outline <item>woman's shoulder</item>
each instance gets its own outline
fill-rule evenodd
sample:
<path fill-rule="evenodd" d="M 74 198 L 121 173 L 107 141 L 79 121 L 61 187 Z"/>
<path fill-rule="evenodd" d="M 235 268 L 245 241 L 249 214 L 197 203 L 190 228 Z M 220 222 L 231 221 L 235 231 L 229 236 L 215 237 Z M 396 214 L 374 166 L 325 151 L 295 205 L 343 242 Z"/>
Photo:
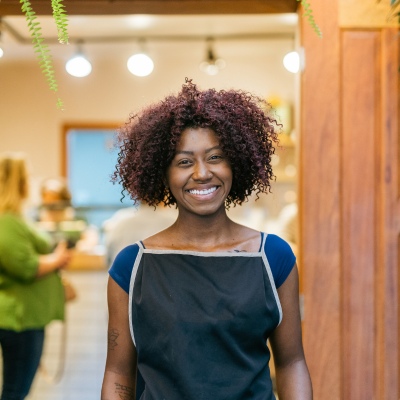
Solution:
<path fill-rule="evenodd" d="M 171 240 L 173 243 L 173 236 L 174 238 L 173 232 L 172 234 L 169 226 L 168 228 L 167 228 L 156 233 L 142 240 L 141 243 L 142 244 L 144 248 L 151 249 L 159 250 L 161 249 L 163 250 L 172 248 L 171 247 Z"/>
<path fill-rule="evenodd" d="M 129 284 L 132 271 L 134 265 L 140 250 L 142 246 L 140 242 L 127 246 L 118 253 L 109 270 L 109 274 L 118 285 L 124 290 L 128 293 L 129 291 Z"/>
<path fill-rule="evenodd" d="M 16 232 L 25 231 L 29 230 L 29 226 L 21 216 L 16 214 L 10 213 L 2 213 L 4 214 L 0 214 L 0 232 L 4 232 L 8 234 L 12 234 L 12 232 Z"/>
<path fill-rule="evenodd" d="M 263 233 L 265 241 L 263 250 L 267 259 L 277 288 L 279 288 L 284 282 L 292 270 L 296 262 L 296 258 L 288 242 L 277 235 L 271 234 Z"/>
<path fill-rule="evenodd" d="M 265 241 L 264 248 L 266 252 L 272 252 L 280 254 L 284 254 L 293 253 L 293 252 L 288 242 L 279 236 L 275 234 L 264 232 L 261 233 L 265 237 Z"/>
<path fill-rule="evenodd" d="M 22 217 L 20 215 L 12 213 L 6 212 L 4 213 L 0 213 L 0 222 L 3 223 L 23 223 Z"/>
<path fill-rule="evenodd" d="M 135 243 L 127 246 L 122 249 L 117 255 L 113 263 L 113 264 L 117 263 L 119 264 L 129 262 L 136 258 L 138 254 L 141 247 L 143 247 L 143 246 L 140 241 Z"/>

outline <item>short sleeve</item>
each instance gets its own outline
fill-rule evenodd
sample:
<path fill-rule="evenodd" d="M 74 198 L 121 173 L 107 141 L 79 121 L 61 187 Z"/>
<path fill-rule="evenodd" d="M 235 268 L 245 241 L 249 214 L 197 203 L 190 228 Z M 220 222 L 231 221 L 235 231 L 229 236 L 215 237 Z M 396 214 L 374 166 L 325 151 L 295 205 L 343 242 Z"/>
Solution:
<path fill-rule="evenodd" d="M 132 271 L 136 258 L 139 252 L 139 244 L 134 244 L 126 247 L 118 253 L 109 270 L 109 274 L 112 278 L 125 292 L 129 293 L 129 288 Z"/>
<path fill-rule="evenodd" d="M 48 253 L 50 250 L 50 244 L 45 237 L 42 236 L 20 218 L 9 214 L 4 214 L 0 219 L 0 263 L 6 274 L 15 279 L 28 282 L 36 278 L 39 262 L 39 255 Z"/>
<path fill-rule="evenodd" d="M 264 248 L 265 254 L 269 263 L 274 280 L 276 288 L 278 288 L 283 284 L 290 273 L 291 272 L 296 261 L 296 258 L 289 244 L 284 240 L 278 236 L 273 234 L 268 234 L 265 243 Z"/>

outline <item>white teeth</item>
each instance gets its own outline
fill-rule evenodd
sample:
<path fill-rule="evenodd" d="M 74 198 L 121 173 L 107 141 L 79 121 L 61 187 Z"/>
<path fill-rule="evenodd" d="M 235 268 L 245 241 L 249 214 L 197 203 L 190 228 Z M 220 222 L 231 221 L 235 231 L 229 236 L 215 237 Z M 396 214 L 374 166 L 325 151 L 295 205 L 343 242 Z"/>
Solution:
<path fill-rule="evenodd" d="M 188 191 L 192 194 L 201 195 L 206 195 L 211 193 L 215 191 L 218 188 L 214 187 L 209 189 L 195 190 L 190 190 Z"/>

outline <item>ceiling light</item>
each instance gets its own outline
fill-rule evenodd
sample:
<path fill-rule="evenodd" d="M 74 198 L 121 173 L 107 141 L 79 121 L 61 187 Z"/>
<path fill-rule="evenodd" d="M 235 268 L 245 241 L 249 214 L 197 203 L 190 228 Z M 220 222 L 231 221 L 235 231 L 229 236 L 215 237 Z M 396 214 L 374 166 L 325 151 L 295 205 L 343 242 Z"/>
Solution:
<path fill-rule="evenodd" d="M 212 47 L 213 41 L 213 39 L 209 38 L 208 40 L 207 38 L 208 45 L 206 57 L 206 60 L 200 63 L 200 70 L 208 74 L 209 75 L 214 75 L 218 74 L 219 70 L 224 68 L 226 66 L 226 62 L 222 59 L 216 57 Z"/>
<path fill-rule="evenodd" d="M 134 75 L 142 77 L 147 76 L 151 74 L 154 68 L 154 64 L 151 58 L 147 55 L 143 53 L 138 53 L 133 55 L 128 59 L 127 64 L 128 70 Z"/>
<path fill-rule="evenodd" d="M 294 51 L 288 53 L 284 56 L 283 63 L 284 67 L 291 73 L 295 73 L 299 72 L 300 68 L 300 57 L 298 52 Z"/>
<path fill-rule="evenodd" d="M 90 62 L 86 58 L 83 53 L 81 49 L 81 43 L 78 43 L 78 49 L 76 54 L 72 58 L 67 61 L 66 65 L 66 69 L 69 74 L 76 77 L 84 77 L 90 74 L 92 70 L 92 66 Z"/>

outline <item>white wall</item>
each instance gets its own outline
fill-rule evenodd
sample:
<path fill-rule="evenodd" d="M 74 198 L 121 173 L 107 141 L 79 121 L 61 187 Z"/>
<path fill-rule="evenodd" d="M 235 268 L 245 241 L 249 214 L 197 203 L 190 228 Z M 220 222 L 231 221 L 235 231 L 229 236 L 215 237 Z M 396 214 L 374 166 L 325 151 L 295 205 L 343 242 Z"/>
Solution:
<path fill-rule="evenodd" d="M 171 92 L 176 92 L 184 82 L 185 77 L 193 78 L 200 88 L 239 88 L 247 90 L 264 97 L 277 94 L 293 103 L 295 96 L 294 76 L 283 68 L 282 59 L 285 53 L 292 49 L 293 41 L 287 39 L 239 41 L 220 41 L 215 44 L 215 52 L 226 60 L 228 66 L 216 76 L 207 76 L 199 70 L 198 65 L 205 55 L 205 44 L 199 41 L 187 42 L 165 42 L 147 43 L 147 49 L 155 63 L 155 70 L 150 76 L 141 78 L 131 75 L 126 68 L 126 61 L 132 53 L 134 46 L 126 44 L 86 45 L 84 49 L 93 66 L 93 73 L 85 78 L 75 78 L 67 74 L 64 68 L 65 61 L 73 54 L 75 49 L 73 45 L 52 47 L 59 89 L 58 95 L 64 102 L 65 110 L 61 111 L 56 108 L 56 95 L 50 91 L 35 59 L 25 59 L 9 61 L 4 56 L 0 61 L 0 152 L 9 150 L 26 152 L 34 182 L 48 176 L 55 176 L 61 174 L 61 131 L 64 123 L 79 122 L 123 124 L 130 113 L 155 100 L 160 99 Z M 33 52 L 32 46 L 26 46 L 26 52 Z"/>

